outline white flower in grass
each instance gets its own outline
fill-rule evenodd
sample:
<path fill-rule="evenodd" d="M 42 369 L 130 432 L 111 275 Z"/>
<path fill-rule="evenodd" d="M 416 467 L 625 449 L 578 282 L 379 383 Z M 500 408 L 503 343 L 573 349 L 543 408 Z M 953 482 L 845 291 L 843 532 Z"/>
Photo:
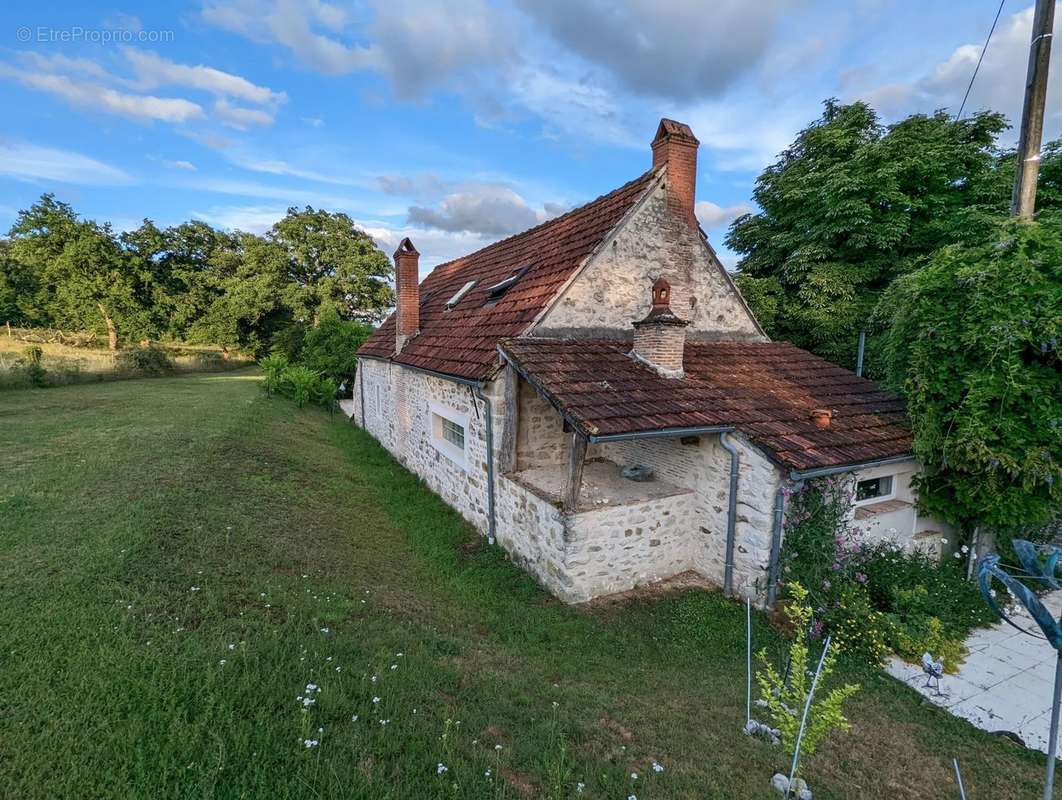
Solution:
<path fill-rule="evenodd" d="M 398 665 L 396 664 L 392 664 L 390 667 L 391 670 L 396 670 L 398 667 Z"/>
<path fill-rule="evenodd" d="M 490 778 L 492 774 L 492 770 L 489 768 L 484 772 L 485 777 Z"/>
<path fill-rule="evenodd" d="M 576 789 L 577 793 L 581 793 L 584 791 L 585 787 L 585 783 L 581 782 L 577 782 Z"/>
<path fill-rule="evenodd" d="M 379 722 L 381 726 L 385 726 L 390 723 L 390 719 L 380 719 Z"/>
<path fill-rule="evenodd" d="M 222 666 L 226 664 L 226 659 L 222 659 L 219 661 L 219 665 L 223 665 Z"/>
<path fill-rule="evenodd" d="M 200 587 L 198 586 L 192 586 L 190 589 L 191 592 L 196 592 L 200 591 Z"/>
<path fill-rule="evenodd" d="M 302 701 L 302 706 L 307 707 L 314 705 L 316 701 L 314 698 L 306 697 Z"/>
<path fill-rule="evenodd" d="M 315 747 L 319 745 L 319 740 L 315 739 L 304 739 L 303 742 L 304 746 L 308 749 Z"/>
<path fill-rule="evenodd" d="M 314 683 L 308 683 L 306 686 L 306 692 L 312 692 L 319 691 L 318 685 Z"/>
<path fill-rule="evenodd" d="M 341 666 L 336 666 L 335 669 L 336 672 L 340 672 L 341 670 Z"/>
<path fill-rule="evenodd" d="M 261 592 L 260 594 L 260 598 L 264 598 L 267 596 L 265 592 Z"/>
<path fill-rule="evenodd" d="M 632 772 L 630 776 L 632 780 L 636 780 L 638 779 L 638 775 L 636 772 Z"/>
<path fill-rule="evenodd" d="M 664 771 L 664 767 L 660 764 L 654 760 L 651 764 L 653 771 L 657 773 L 660 773 Z"/>
<path fill-rule="evenodd" d="M 326 657 L 325 661 L 327 662 L 331 662 L 333 659 L 332 655 L 328 657 Z"/>
<path fill-rule="evenodd" d="M 372 675 L 370 679 L 372 683 L 376 683 L 377 681 L 377 677 L 376 675 Z"/>
<path fill-rule="evenodd" d="M 504 747 L 500 744 L 496 744 L 494 749 L 497 751 L 501 751 L 503 748 Z"/>
<path fill-rule="evenodd" d="M 637 800 L 637 796 L 633 794 L 632 794 L 628 796 L 627 800 Z"/>
<path fill-rule="evenodd" d="M 236 644 L 232 643 L 231 643 L 229 644 L 228 645 L 228 650 L 233 651 L 236 649 Z"/>
<path fill-rule="evenodd" d="M 969 552 L 969 548 L 966 544 L 962 545 L 960 549 L 961 553 L 965 554 Z"/>
<path fill-rule="evenodd" d="M 448 768 L 441 762 L 437 764 L 437 775 L 441 775 L 448 772 Z"/>
<path fill-rule="evenodd" d="M 329 627 L 323 627 L 319 629 L 322 634 L 327 634 L 331 632 Z"/>

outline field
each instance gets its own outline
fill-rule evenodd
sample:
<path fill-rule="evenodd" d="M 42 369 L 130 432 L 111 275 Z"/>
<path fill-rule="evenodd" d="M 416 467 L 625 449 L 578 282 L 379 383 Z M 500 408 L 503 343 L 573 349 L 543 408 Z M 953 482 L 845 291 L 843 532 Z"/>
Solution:
<path fill-rule="evenodd" d="M 743 609 L 700 589 L 579 609 L 557 604 L 358 430 L 340 418 L 264 396 L 254 372 L 239 372 L 0 393 L 0 796 L 14 798 L 571 798 L 773 798 L 769 775 L 783 764 L 779 750 L 744 736 Z M 849 710 L 853 728 L 819 750 L 806 773 L 818 798 L 957 798 L 950 759 L 962 760 L 968 797 L 1006 800 L 1039 796 L 1042 759 L 948 716 L 883 674 L 846 665 L 843 677 L 864 684 Z M 781 641 L 757 618 L 756 644 L 777 658 Z"/>
<path fill-rule="evenodd" d="M 59 386 L 138 377 L 135 372 L 123 366 L 114 353 L 106 349 L 105 337 L 96 337 L 84 333 L 66 334 L 56 331 L 41 329 L 13 329 L 0 328 L 0 389 L 29 387 L 32 382 L 20 364 L 25 361 L 26 349 L 33 346 L 41 348 L 45 382 L 50 386 Z M 221 349 L 217 347 L 174 343 L 161 345 L 169 356 L 175 373 L 223 371 L 248 366 L 248 359 L 234 354 L 228 362 L 221 357 Z"/>

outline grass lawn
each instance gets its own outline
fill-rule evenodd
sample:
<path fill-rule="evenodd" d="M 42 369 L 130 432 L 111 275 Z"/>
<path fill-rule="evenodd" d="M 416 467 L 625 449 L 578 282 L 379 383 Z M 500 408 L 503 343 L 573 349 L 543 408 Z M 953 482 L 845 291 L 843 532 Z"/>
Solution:
<path fill-rule="evenodd" d="M 783 762 L 780 751 L 740 733 L 744 720 L 743 609 L 701 590 L 587 610 L 559 605 L 483 540 L 364 434 L 338 417 L 265 397 L 252 373 L 230 373 L 1 393 L 0 407 L 0 796 L 7 798 L 565 798 L 577 796 L 599 798 L 773 798 L 768 778 Z M 880 673 L 844 668 L 865 687 L 850 706 L 852 729 L 821 748 L 806 771 L 817 798 L 957 798 L 950 758 L 961 758 L 969 798 L 1037 798 L 1043 759 L 948 716 Z M 759 619 L 757 644 L 778 653 L 781 644 Z"/>

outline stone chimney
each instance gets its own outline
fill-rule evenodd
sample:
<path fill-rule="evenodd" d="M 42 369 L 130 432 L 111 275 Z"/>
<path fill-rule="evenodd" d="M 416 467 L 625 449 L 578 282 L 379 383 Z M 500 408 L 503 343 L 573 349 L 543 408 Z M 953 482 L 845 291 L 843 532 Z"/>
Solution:
<path fill-rule="evenodd" d="M 653 169 L 658 170 L 663 166 L 667 165 L 666 190 L 668 207 L 696 228 L 697 224 L 695 213 L 695 191 L 697 167 L 697 153 L 699 142 L 688 125 L 665 118 L 660 123 L 655 137 L 652 143 Z"/>
<path fill-rule="evenodd" d="M 394 253 L 396 294 L 396 354 L 401 352 L 406 342 L 419 332 L 419 254 L 408 237 L 402 240 Z"/>
<path fill-rule="evenodd" d="M 652 286 L 652 304 L 649 314 L 642 320 L 632 323 L 635 329 L 634 344 L 631 357 L 646 364 L 665 378 L 683 378 L 683 354 L 688 322 L 677 317 L 670 308 L 670 284 L 660 277 Z"/>

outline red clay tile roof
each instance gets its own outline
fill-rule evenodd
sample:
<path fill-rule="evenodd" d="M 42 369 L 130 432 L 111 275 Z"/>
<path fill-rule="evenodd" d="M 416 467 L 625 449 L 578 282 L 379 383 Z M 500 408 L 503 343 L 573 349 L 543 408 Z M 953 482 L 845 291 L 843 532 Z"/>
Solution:
<path fill-rule="evenodd" d="M 667 379 L 628 357 L 630 343 L 602 340 L 530 338 L 504 340 L 499 346 L 516 367 L 575 427 L 588 436 L 704 426 L 732 426 L 784 465 L 799 470 L 855 464 L 909 454 L 913 445 L 902 401 L 871 382 L 786 342 L 686 342 L 684 353 L 684 379 Z M 818 429 L 810 419 L 811 410 L 824 407 L 835 412 L 829 429 Z"/>
<path fill-rule="evenodd" d="M 522 334 L 585 259 L 647 191 L 655 176 L 651 170 L 624 186 L 581 207 L 531 229 L 435 268 L 420 284 L 420 333 L 407 342 L 395 362 L 451 375 L 481 380 L 489 377 L 497 360 L 497 341 Z M 358 351 L 359 356 L 394 358 L 395 320 L 392 314 Z M 489 303 L 486 289 L 510 276 L 513 272 L 529 265 L 530 269 L 497 302 Z M 449 312 L 445 304 L 466 282 L 477 280 L 476 286 Z"/>

